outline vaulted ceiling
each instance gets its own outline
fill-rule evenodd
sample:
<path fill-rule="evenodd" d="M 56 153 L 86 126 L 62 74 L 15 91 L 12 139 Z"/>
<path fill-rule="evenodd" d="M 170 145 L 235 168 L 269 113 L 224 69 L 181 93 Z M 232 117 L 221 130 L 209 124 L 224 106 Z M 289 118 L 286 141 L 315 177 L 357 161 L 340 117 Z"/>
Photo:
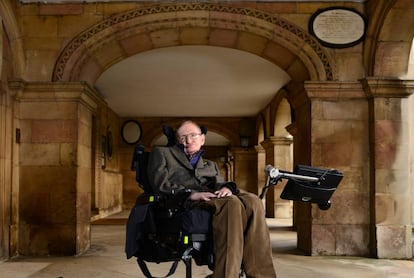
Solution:
<path fill-rule="evenodd" d="M 96 84 L 97 89 L 101 92 L 114 111 L 121 116 L 130 117 L 138 115 L 142 117 L 173 117 L 177 116 L 190 117 L 198 116 L 209 117 L 241 117 L 257 115 L 270 101 L 282 86 L 289 82 L 289 76 L 277 66 L 255 55 L 237 50 L 225 48 L 208 46 L 178 46 L 157 49 L 141 53 L 126 59 L 113 66 L 101 75 Z"/>

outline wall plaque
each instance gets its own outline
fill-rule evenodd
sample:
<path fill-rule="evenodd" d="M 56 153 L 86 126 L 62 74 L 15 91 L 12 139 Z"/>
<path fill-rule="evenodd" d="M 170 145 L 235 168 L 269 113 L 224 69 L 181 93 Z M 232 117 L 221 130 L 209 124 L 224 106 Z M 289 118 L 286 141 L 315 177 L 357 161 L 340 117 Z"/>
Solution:
<path fill-rule="evenodd" d="M 125 121 L 121 128 L 121 136 L 124 142 L 128 144 L 136 144 L 140 139 L 142 134 L 142 130 L 140 125 L 137 121 L 133 120 L 128 120 L 126 121 Z"/>
<path fill-rule="evenodd" d="M 360 13 L 350 8 L 338 7 L 330 7 L 330 8 L 318 10 L 311 18 L 309 24 L 309 32 L 316 37 L 321 44 L 328 47 L 337 48 L 344 48 L 353 46 L 359 43 L 364 39 L 366 27 L 365 19 Z"/>

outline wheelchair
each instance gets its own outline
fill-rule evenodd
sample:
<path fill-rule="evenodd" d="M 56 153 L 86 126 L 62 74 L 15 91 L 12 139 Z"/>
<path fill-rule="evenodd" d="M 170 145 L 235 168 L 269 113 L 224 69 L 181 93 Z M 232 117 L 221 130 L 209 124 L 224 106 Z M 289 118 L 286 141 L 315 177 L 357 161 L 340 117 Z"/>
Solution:
<path fill-rule="evenodd" d="M 135 146 L 131 167 L 136 173 L 136 180 L 145 192 L 136 198 L 136 203 L 129 216 L 127 224 L 126 245 L 125 250 L 128 259 L 135 256 L 142 273 L 148 278 L 153 278 L 146 262 L 160 263 L 165 262 L 172 262 L 169 272 L 164 277 L 173 276 L 180 261 L 184 262 L 186 269 L 186 278 L 192 278 L 192 259 L 198 265 L 207 265 L 210 270 L 214 270 L 214 262 L 213 241 L 211 227 L 211 215 L 209 211 L 201 209 L 185 209 L 183 204 L 190 193 L 184 190 L 173 196 L 160 194 L 154 194 L 148 180 L 146 167 L 148 163 L 149 154 L 142 145 Z M 280 197 L 284 199 L 317 204 L 321 210 L 328 210 L 331 205 L 330 198 L 337 188 L 343 177 L 342 173 L 334 169 L 324 169 L 300 165 L 296 166 L 293 173 L 275 168 L 271 165 L 266 165 L 265 170 L 267 180 L 259 197 L 262 200 L 268 189 L 276 185 L 283 179 L 287 179 L 288 181 Z M 175 135 L 172 129 L 164 126 L 163 130 L 168 140 L 167 147 L 175 143 Z M 244 277 L 243 265 L 241 266 L 240 277 Z M 201 132 L 206 133 L 207 129 L 203 127 Z"/>
<path fill-rule="evenodd" d="M 154 194 L 148 180 L 146 167 L 150 153 L 141 145 L 136 145 L 130 169 L 135 171 L 136 180 L 144 192 L 136 198 L 136 202 L 130 213 L 127 224 L 125 251 L 128 259 L 134 256 L 143 274 L 148 278 L 154 278 L 145 262 L 152 262 L 159 263 L 168 262 L 172 263 L 168 273 L 164 277 L 174 275 L 179 262 L 182 261 L 185 265 L 186 278 L 192 278 L 192 259 L 198 265 L 207 265 L 212 271 L 214 267 L 214 259 L 211 226 L 211 215 L 209 211 L 201 209 L 185 209 L 183 203 L 190 193 L 184 190 L 173 196 L 160 193 Z M 172 129 L 164 126 L 163 130 L 168 140 L 167 147 L 175 142 L 175 135 Z M 202 128 L 202 132 L 206 133 L 206 129 Z"/>

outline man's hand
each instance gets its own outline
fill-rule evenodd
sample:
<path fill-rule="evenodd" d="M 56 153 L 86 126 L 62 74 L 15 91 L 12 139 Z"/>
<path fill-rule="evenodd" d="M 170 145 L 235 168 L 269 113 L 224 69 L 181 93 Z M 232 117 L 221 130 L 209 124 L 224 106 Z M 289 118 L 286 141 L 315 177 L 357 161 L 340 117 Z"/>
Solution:
<path fill-rule="evenodd" d="M 225 187 L 224 187 L 219 190 L 213 193 L 219 198 L 233 195 L 231 190 L 229 188 Z"/>
<path fill-rule="evenodd" d="M 217 195 L 213 193 L 209 192 L 193 192 L 189 197 L 191 200 L 196 201 L 208 201 L 212 199 L 213 198 L 217 198 Z"/>
<path fill-rule="evenodd" d="M 215 191 L 214 193 L 208 192 L 192 192 L 189 198 L 194 201 L 208 201 L 214 198 L 220 198 L 233 195 L 231 190 L 229 188 L 225 187 L 224 187 L 219 190 Z"/>

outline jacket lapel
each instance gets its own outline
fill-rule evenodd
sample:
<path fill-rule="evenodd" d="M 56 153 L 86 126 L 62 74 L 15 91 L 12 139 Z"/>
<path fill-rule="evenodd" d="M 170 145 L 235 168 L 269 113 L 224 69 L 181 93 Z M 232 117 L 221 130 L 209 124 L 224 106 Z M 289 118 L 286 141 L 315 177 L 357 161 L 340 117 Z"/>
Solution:
<path fill-rule="evenodd" d="M 202 157 L 201 156 L 197 163 L 195 168 L 200 169 L 200 168 L 204 168 L 205 166 L 205 165 L 204 161 Z"/>
<path fill-rule="evenodd" d="M 171 149 L 172 153 L 175 157 L 182 165 L 191 170 L 193 168 L 191 164 L 185 154 L 185 153 L 180 150 L 178 146 L 173 146 Z"/>

